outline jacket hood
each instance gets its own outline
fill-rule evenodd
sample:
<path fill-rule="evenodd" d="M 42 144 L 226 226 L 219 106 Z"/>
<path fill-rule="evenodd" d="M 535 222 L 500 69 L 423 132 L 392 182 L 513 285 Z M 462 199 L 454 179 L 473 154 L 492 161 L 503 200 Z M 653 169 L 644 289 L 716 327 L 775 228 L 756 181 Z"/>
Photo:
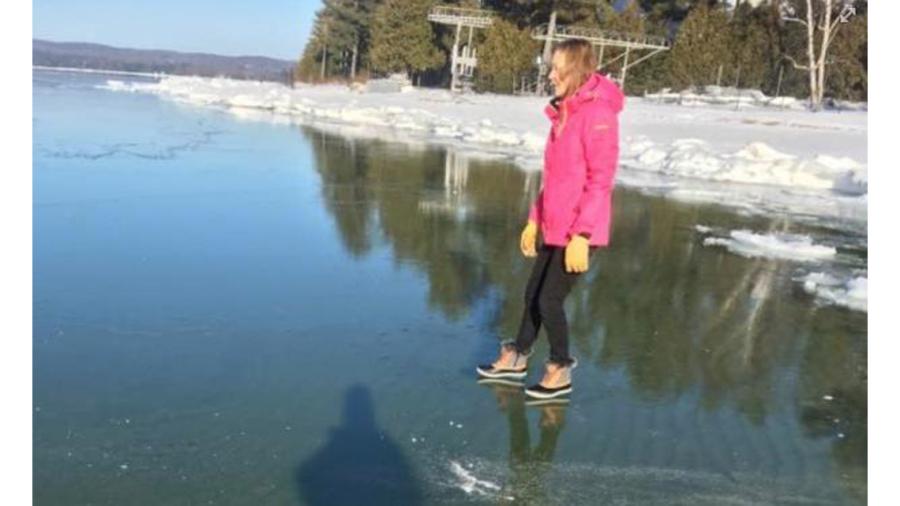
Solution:
<path fill-rule="evenodd" d="M 580 103 L 595 100 L 599 100 L 605 103 L 613 112 L 618 113 L 623 109 L 624 101 L 624 95 L 616 83 L 598 72 L 594 72 L 585 84 L 583 84 L 571 99 L 573 102 Z"/>
<path fill-rule="evenodd" d="M 570 112 L 589 102 L 599 101 L 608 109 L 617 114 L 624 108 L 624 95 L 616 83 L 598 72 L 594 72 L 584 84 L 571 96 L 564 100 Z M 558 115 L 557 107 L 559 100 L 554 98 L 546 109 L 547 116 L 554 120 Z"/>

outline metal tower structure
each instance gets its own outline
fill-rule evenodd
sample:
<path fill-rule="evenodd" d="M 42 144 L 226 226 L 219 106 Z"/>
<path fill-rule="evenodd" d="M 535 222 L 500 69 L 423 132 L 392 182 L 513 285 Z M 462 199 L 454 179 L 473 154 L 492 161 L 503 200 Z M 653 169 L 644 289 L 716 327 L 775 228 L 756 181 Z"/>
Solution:
<path fill-rule="evenodd" d="M 477 63 L 477 55 L 472 43 L 474 28 L 489 28 L 493 23 L 493 14 L 490 10 L 463 8 L 448 6 L 434 6 L 428 16 L 428 20 L 434 23 L 456 26 L 455 38 L 451 56 L 451 90 L 459 92 L 471 87 L 471 79 Z M 463 27 L 468 27 L 468 43 L 460 48 L 460 35 Z"/>
<path fill-rule="evenodd" d="M 665 38 L 642 34 L 623 33 L 595 28 L 572 26 L 555 25 L 555 11 L 551 17 L 551 22 L 537 27 L 532 30 L 532 38 L 545 42 L 543 59 L 539 62 L 541 78 L 546 74 L 551 45 L 555 42 L 559 42 L 569 39 L 581 39 L 586 40 L 594 46 L 598 57 L 598 69 L 623 59 L 619 77 L 615 79 L 624 90 L 628 69 L 659 53 L 670 49 L 670 44 Z M 616 57 L 604 62 L 604 52 L 607 47 L 625 49 Z M 648 51 L 634 60 L 630 60 L 631 52 Z M 539 86 L 538 93 L 541 91 Z"/>

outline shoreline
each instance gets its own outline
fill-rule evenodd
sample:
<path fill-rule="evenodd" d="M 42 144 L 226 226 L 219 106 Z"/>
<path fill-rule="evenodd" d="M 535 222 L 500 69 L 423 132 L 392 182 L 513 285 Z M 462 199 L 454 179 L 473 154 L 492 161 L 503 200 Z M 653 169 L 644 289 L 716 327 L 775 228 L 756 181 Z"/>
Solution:
<path fill-rule="evenodd" d="M 32 65 L 32 70 L 56 71 L 77 73 L 133 76 L 162 78 L 172 76 L 171 74 L 161 73 L 163 72 L 152 73 L 128 71 L 83 68 L 67 67 L 56 67 L 37 65 Z"/>

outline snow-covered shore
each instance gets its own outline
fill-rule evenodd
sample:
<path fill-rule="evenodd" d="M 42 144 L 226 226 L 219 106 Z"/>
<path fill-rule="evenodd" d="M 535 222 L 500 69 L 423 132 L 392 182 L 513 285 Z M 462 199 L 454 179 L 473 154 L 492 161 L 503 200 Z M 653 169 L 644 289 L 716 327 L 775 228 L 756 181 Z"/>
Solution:
<path fill-rule="evenodd" d="M 746 106 L 737 111 L 732 107 L 686 107 L 630 96 L 622 115 L 621 184 L 683 200 L 723 203 L 751 212 L 793 214 L 802 219 L 819 219 L 836 226 L 864 230 L 867 219 L 866 112 L 813 112 Z M 449 144 L 471 150 L 508 156 L 526 170 L 539 170 L 548 124 L 542 113 L 546 98 L 487 94 L 455 95 L 446 90 L 410 88 L 403 92 L 383 93 L 355 91 L 343 85 L 299 85 L 294 88 L 275 83 L 239 81 L 230 79 L 168 76 L 153 84 L 110 80 L 104 87 L 117 91 L 154 93 L 169 99 L 198 105 L 222 107 L 236 112 L 257 110 L 274 119 L 363 127 L 386 136 Z"/>

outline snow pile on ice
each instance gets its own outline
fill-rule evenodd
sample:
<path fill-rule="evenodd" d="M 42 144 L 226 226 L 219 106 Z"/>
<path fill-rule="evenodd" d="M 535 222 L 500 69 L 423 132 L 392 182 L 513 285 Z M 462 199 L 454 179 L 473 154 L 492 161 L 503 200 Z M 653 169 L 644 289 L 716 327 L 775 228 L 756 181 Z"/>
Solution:
<path fill-rule="evenodd" d="M 124 82 L 119 80 L 108 80 L 104 88 L 113 91 L 132 91 L 131 87 Z"/>
<path fill-rule="evenodd" d="M 847 307 L 855 310 L 867 312 L 867 277 L 854 277 L 844 280 L 822 272 L 812 272 L 800 279 L 806 292 L 814 295 L 823 302 Z"/>
<path fill-rule="evenodd" d="M 702 243 L 706 246 L 723 246 L 733 253 L 748 257 L 762 257 L 801 261 L 817 261 L 831 258 L 836 255 L 836 248 L 828 246 L 816 245 L 809 236 L 783 233 L 765 234 L 756 234 L 747 230 L 732 230 L 727 238 L 713 237 L 706 237 Z"/>
<path fill-rule="evenodd" d="M 458 480 L 457 486 L 468 494 L 476 493 L 483 496 L 496 497 L 501 489 L 499 485 L 489 481 L 479 479 L 466 469 L 462 465 L 455 461 L 450 461 L 451 470 Z M 504 498 L 510 500 L 514 498 L 508 497 Z"/>
<path fill-rule="evenodd" d="M 854 195 L 867 194 L 867 171 L 865 167 L 846 157 L 840 158 L 820 155 L 813 159 L 803 159 L 780 152 L 762 142 L 754 142 L 731 154 L 716 154 L 708 142 L 700 139 L 678 139 L 668 146 L 660 147 L 645 137 L 626 140 L 621 163 L 636 169 L 652 171 L 674 176 L 720 181 L 788 186 L 795 188 L 834 190 Z"/>

